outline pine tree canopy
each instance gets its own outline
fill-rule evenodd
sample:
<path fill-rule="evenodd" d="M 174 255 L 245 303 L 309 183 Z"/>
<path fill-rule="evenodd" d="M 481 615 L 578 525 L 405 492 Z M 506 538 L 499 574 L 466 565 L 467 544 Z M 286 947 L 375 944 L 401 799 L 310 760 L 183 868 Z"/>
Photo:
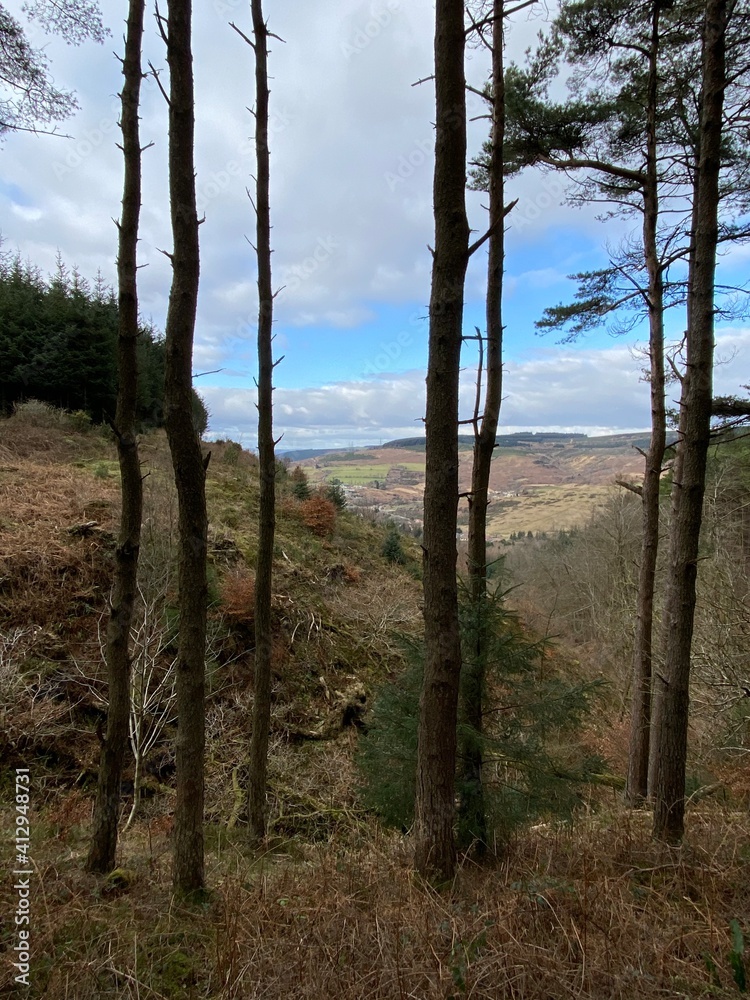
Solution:
<path fill-rule="evenodd" d="M 0 412 L 8 414 L 16 403 L 35 398 L 69 411 L 84 410 L 97 424 L 114 418 L 117 392 L 117 362 L 118 308 L 114 293 L 98 282 L 93 293 L 86 281 L 74 270 L 71 274 L 60 260 L 55 275 L 50 281 L 45 280 L 38 269 L 6 254 L 0 261 Z M 144 324 L 139 341 L 139 373 L 138 418 L 141 428 L 162 426 L 165 342 L 153 328 Z M 200 397 L 194 393 L 194 406 L 197 429 L 202 433 L 207 425 L 207 413 Z"/>

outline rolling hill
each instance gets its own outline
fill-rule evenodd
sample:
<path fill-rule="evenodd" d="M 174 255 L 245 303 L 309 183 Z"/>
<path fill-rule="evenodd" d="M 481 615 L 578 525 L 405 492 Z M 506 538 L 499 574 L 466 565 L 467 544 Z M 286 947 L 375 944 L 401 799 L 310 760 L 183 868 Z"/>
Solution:
<path fill-rule="evenodd" d="M 617 488 L 616 480 L 638 481 L 642 475 L 643 459 L 638 450 L 648 445 L 647 433 L 592 437 L 556 433 L 499 435 L 490 481 L 491 497 L 488 535 L 497 541 L 520 531 L 546 532 L 569 528 L 587 521 Z M 424 479 L 424 438 L 398 439 L 376 448 L 332 451 L 303 458 L 299 463 L 313 482 L 338 480 L 344 484 L 350 505 L 372 509 L 412 529 L 421 526 Z M 462 493 L 471 486 L 472 436 L 460 436 L 459 480 Z M 466 524 L 468 511 L 465 499 L 459 509 L 459 525 Z"/>

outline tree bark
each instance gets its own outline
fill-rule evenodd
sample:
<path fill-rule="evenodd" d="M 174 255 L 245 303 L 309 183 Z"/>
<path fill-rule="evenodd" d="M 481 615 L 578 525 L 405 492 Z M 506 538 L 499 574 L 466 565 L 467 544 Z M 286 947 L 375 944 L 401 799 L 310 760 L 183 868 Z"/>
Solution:
<path fill-rule="evenodd" d="M 504 162 L 503 155 L 505 116 L 503 1 L 494 0 L 492 40 L 492 124 L 490 165 L 488 169 L 489 225 L 486 307 L 486 381 L 484 409 L 480 423 L 475 412 L 472 478 L 469 501 L 468 550 L 468 573 L 470 598 L 476 614 L 471 617 L 474 624 L 471 634 L 472 649 L 466 651 L 462 689 L 462 718 L 468 729 L 461 748 L 462 793 L 459 808 L 459 822 L 464 838 L 474 841 L 478 855 L 484 853 L 487 843 L 486 809 L 482 775 L 483 702 L 487 662 L 486 622 L 483 608 L 487 591 L 487 558 L 486 537 L 489 481 L 498 425 L 502 394 L 502 297 L 504 258 Z"/>
<path fill-rule="evenodd" d="M 143 494 L 136 428 L 138 377 L 137 342 L 138 335 L 137 250 L 141 197 L 141 152 L 139 128 L 139 109 L 142 74 L 141 59 L 145 0 L 131 0 L 122 68 L 124 80 L 121 96 L 121 127 L 123 138 L 124 174 L 122 213 L 119 225 L 118 268 L 118 398 L 114 424 L 121 478 L 122 508 L 119 537 L 115 553 L 114 585 L 107 630 L 106 653 L 109 699 L 106 734 L 101 751 L 91 844 L 86 864 L 88 871 L 106 873 L 115 867 L 123 765 L 128 742 L 131 667 L 130 632 L 136 595 L 143 499 Z"/>
<path fill-rule="evenodd" d="M 659 21 L 660 3 L 653 4 L 647 97 L 647 122 L 645 178 L 643 186 L 643 244 L 648 277 L 648 294 L 651 421 L 651 438 L 646 458 L 642 494 L 642 535 L 633 659 L 633 691 L 628 768 L 624 799 L 631 805 L 639 805 L 647 798 L 650 746 L 654 600 L 659 539 L 660 483 L 666 445 L 664 346 L 664 303 L 663 272 L 658 252 L 659 186 L 657 152 Z"/>
<path fill-rule="evenodd" d="M 727 0 L 708 0 L 704 16 L 700 149 L 694 189 L 694 227 L 688 290 L 689 309 L 686 348 L 686 367 L 681 396 L 681 457 L 673 483 L 673 517 L 670 542 L 669 571 L 664 619 L 664 674 L 657 674 L 655 690 L 658 704 L 658 725 L 654 734 L 653 837 L 673 844 L 680 841 L 684 833 L 685 788 L 691 652 L 696 591 L 697 566 L 711 416 L 714 337 L 714 300 L 724 91 L 726 84 L 726 31 L 734 3 Z"/>
<path fill-rule="evenodd" d="M 463 3 L 459 0 L 437 0 L 435 43 L 436 126 L 436 156 L 433 195 L 435 223 L 435 243 L 432 274 L 426 416 L 426 459 L 423 556 L 424 576 L 425 664 L 419 727 L 415 821 L 415 864 L 421 874 L 450 880 L 455 870 L 454 805 L 457 713 L 461 660 L 457 599 L 456 565 L 457 561 L 456 534 L 458 490 L 458 394 L 463 312 L 463 292 L 468 256 L 469 230 L 465 206 L 466 162 L 466 123 Z"/>
<path fill-rule="evenodd" d="M 200 269 L 194 158 L 194 91 L 191 44 L 192 0 L 168 0 L 168 14 L 165 34 L 170 75 L 169 108 L 169 191 L 174 246 L 172 256 L 173 276 L 166 323 L 165 424 L 173 465 L 178 500 L 179 560 L 179 633 L 176 676 L 176 701 L 178 724 L 176 747 L 176 799 L 174 821 L 173 882 L 175 891 L 189 895 L 204 888 L 203 810 L 204 806 L 205 683 L 207 521 L 204 462 L 192 412 L 192 354 Z"/>
<path fill-rule="evenodd" d="M 271 267 L 268 128 L 269 100 L 267 61 L 268 32 L 263 17 L 261 0 L 252 0 L 252 10 L 256 80 L 256 250 L 258 269 L 259 316 L 258 323 L 258 448 L 260 483 L 258 547 L 255 586 L 255 660 L 248 810 L 251 837 L 258 841 L 266 834 L 266 782 L 271 703 L 272 630 L 271 619 L 272 578 L 275 523 L 275 460 L 273 430 L 273 371 L 272 344 L 273 300 Z"/>

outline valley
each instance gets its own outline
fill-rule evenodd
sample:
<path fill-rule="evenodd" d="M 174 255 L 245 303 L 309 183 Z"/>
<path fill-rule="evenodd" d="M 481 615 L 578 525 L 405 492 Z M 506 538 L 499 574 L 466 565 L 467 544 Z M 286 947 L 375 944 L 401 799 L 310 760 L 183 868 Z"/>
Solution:
<path fill-rule="evenodd" d="M 500 435 L 491 472 L 488 538 L 499 542 L 521 532 L 549 533 L 585 524 L 618 488 L 616 481 L 638 482 L 642 476 L 643 458 L 638 449 L 647 447 L 647 436 L 641 433 L 588 438 L 582 435 L 542 434 Z M 421 527 L 424 483 L 424 446 L 413 438 L 375 448 L 333 451 L 301 458 L 299 462 L 313 484 L 340 480 L 351 508 L 370 511 L 411 531 Z M 459 483 L 462 494 L 470 489 L 472 452 L 469 440 L 464 438 L 460 452 Z M 468 505 L 465 497 L 459 504 L 459 528 L 465 531 L 468 523 Z M 296 464 L 292 452 L 290 464 Z"/>

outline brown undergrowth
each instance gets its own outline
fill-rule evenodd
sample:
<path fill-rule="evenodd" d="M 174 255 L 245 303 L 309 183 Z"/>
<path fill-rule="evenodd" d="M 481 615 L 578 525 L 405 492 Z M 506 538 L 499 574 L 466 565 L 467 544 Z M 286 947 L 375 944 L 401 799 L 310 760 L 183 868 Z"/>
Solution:
<path fill-rule="evenodd" d="M 0 614 L 8 624 L 40 624 L 69 619 L 84 605 L 101 605 L 102 588 L 109 587 L 111 575 L 110 558 L 119 506 L 119 480 L 112 477 L 96 478 L 88 467 L 77 468 L 57 463 L 27 462 L 20 467 L 3 467 L 0 472 Z"/>
<path fill-rule="evenodd" d="M 750 826 L 747 816 L 711 808 L 691 812 L 689 840 L 679 851 L 652 844 L 648 837 L 648 815 L 615 811 L 580 817 L 572 826 L 540 826 L 518 838 L 503 861 L 487 869 L 464 863 L 452 887 L 440 893 L 419 882 L 411 868 L 408 842 L 362 821 L 349 824 L 320 844 L 277 839 L 254 856 L 243 846 L 243 831 L 214 830 L 208 869 L 212 892 L 205 908 L 183 908 L 170 899 L 169 836 L 162 822 L 141 823 L 124 841 L 122 869 L 103 881 L 82 873 L 86 808 L 75 796 L 65 815 L 34 815 L 36 875 L 33 881 L 33 986 L 23 995 L 61 1000 L 92 998 L 261 998 L 291 1000 L 295 998 L 474 998 L 527 1000 L 683 997 L 729 998 L 739 995 L 730 960 L 732 919 L 745 925 L 750 906 Z M 12 969 L 7 951 L 0 967 L 0 993 L 12 994 Z M 2 891 L 5 913 L 14 901 L 7 878 Z"/>

